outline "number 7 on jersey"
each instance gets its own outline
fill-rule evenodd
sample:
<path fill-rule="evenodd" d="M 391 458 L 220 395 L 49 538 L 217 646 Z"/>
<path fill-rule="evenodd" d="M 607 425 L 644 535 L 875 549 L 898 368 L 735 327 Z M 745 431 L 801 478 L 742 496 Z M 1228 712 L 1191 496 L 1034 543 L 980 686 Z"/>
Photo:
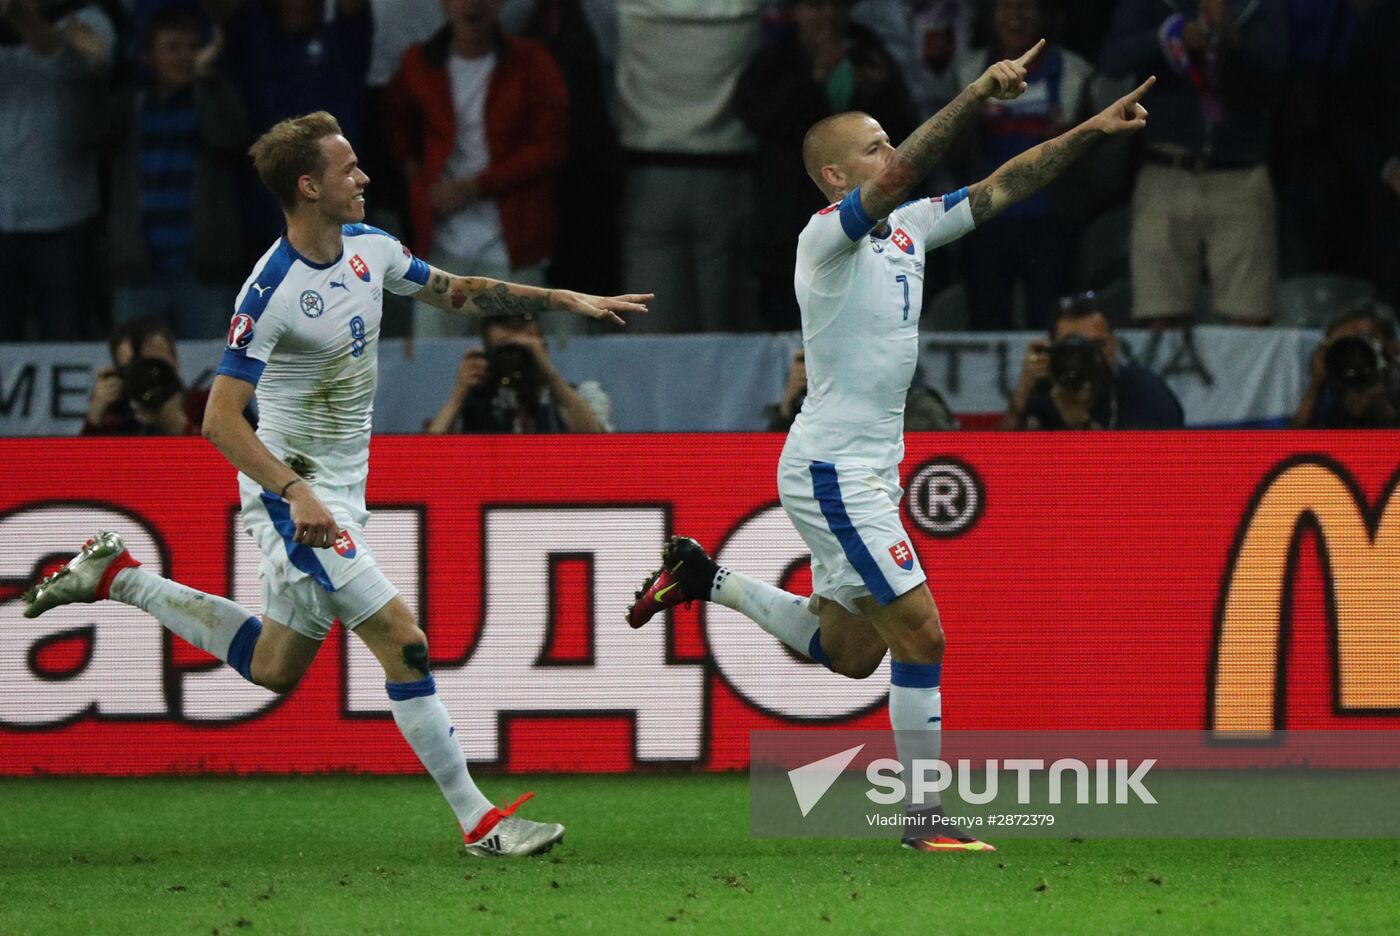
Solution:
<path fill-rule="evenodd" d="M 909 317 L 910 305 L 910 301 L 909 282 L 906 274 L 898 274 L 895 278 L 897 282 L 901 283 L 903 287 L 903 320 L 907 321 Z"/>

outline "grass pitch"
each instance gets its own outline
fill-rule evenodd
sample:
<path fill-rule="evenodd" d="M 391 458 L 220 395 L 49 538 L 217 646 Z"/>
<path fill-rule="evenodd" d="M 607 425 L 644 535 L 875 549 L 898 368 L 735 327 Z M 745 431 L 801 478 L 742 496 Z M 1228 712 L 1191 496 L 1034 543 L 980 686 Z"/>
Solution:
<path fill-rule="evenodd" d="M 486 777 L 482 786 L 498 801 L 530 788 L 538 793 L 524 814 L 566 823 L 568 838 L 552 854 L 536 860 L 484 860 L 465 856 L 449 812 L 428 778 L 321 777 L 284 779 L 0 780 L 0 934 L 75 933 L 541 933 L 888 933 L 1400 932 L 1400 841 L 1000 841 L 998 854 L 918 854 L 889 841 L 758 841 L 749 839 L 746 776 Z"/>

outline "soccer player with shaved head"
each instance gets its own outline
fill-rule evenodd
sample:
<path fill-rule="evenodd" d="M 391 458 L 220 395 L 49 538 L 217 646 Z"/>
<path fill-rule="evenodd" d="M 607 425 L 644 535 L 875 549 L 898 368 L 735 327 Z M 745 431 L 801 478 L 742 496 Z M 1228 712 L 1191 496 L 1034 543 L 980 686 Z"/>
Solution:
<path fill-rule="evenodd" d="M 282 205 L 287 229 L 266 251 L 236 298 L 225 351 L 206 408 L 202 432 L 237 469 L 244 526 L 261 551 L 262 619 L 226 598 L 199 592 L 140 567 L 115 532 L 100 532 L 63 568 L 25 592 L 25 617 L 35 617 L 59 605 L 110 599 L 143 609 L 185 640 L 228 663 L 245 679 L 278 693 L 290 693 L 313 662 L 335 619 L 363 640 L 383 668 L 392 717 L 455 813 L 470 855 L 519 856 L 548 852 L 564 835 L 564 827 L 512 815 L 529 794 L 504 809 L 493 806 L 475 785 L 430 671 L 427 639 L 412 612 L 380 569 L 365 536 L 365 495 L 383 291 L 413 296 L 448 313 L 483 315 L 534 314 L 557 310 L 622 324 L 619 313 L 645 312 L 650 295 L 602 297 L 453 274 L 431 267 L 382 230 L 363 224 L 368 177 L 335 117 L 318 112 L 282 121 L 268 130 L 250 149 L 259 177 Z M 256 391 L 260 417 L 256 434 L 242 415 Z"/>
<path fill-rule="evenodd" d="M 741 612 L 793 650 L 843 676 L 862 679 L 874 673 L 888 652 L 891 656 L 890 718 L 902 763 L 939 756 L 942 724 L 941 673 L 945 639 L 937 609 L 899 513 L 903 410 L 917 359 L 925 253 L 958 238 L 1044 187 L 1102 137 L 1141 130 L 1148 114 L 1139 102 L 1155 81 L 1151 78 L 1097 116 L 1009 160 L 985 179 L 940 197 L 911 199 L 912 192 L 938 161 L 963 124 L 987 99 L 1012 100 L 1026 90 L 1025 73 L 1045 43 L 1041 41 L 1017 59 L 999 61 L 895 148 L 877 121 L 860 112 L 825 117 L 807 132 L 803 150 L 806 172 L 832 203 L 813 216 L 797 240 L 794 284 L 801 313 L 808 391 L 778 463 L 778 486 L 782 506 L 811 550 L 813 596 L 798 596 L 716 564 L 696 540 L 676 536 L 663 548 L 662 567 L 645 581 L 626 617 L 637 628 L 666 608 L 694 600 L 711 600 Z M 928 852 L 993 850 L 948 820 L 937 800 L 910 807 L 902 840 L 907 847 Z"/>

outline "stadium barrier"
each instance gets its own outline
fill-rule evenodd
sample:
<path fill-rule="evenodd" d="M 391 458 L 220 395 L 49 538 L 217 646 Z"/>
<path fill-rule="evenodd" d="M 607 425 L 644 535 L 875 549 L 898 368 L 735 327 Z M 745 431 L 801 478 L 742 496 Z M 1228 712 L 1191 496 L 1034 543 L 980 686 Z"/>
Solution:
<path fill-rule="evenodd" d="M 767 427 L 763 407 L 779 399 L 793 352 L 800 342 L 798 334 L 621 335 L 585 335 L 554 343 L 553 359 L 568 380 L 598 380 L 611 396 L 613 421 L 619 432 L 758 431 Z M 1308 375 L 1308 358 L 1319 337 L 1317 331 L 1289 328 L 1259 329 L 1204 326 L 1189 332 L 1121 331 L 1123 352 L 1164 377 L 1182 402 L 1187 425 L 1203 427 L 1284 425 L 1298 406 Z M 105 343 L 82 344 L 0 344 L 0 436 L 74 435 L 81 426 L 95 373 L 110 362 Z M 978 333 L 933 332 L 920 337 L 919 380 L 941 392 L 967 429 L 993 428 L 1017 380 L 1025 351 L 1036 332 Z M 421 432 L 451 389 L 466 342 L 442 339 L 419 340 L 411 346 L 398 338 L 380 342 L 380 381 L 373 426 L 378 433 Z M 181 343 L 182 376 L 188 384 L 208 381 L 224 348 L 222 340 Z"/>
<path fill-rule="evenodd" d="M 1400 477 L 1400 437 L 1392 433 L 992 434 L 912 435 L 904 464 L 906 528 L 933 586 L 949 639 L 943 682 L 947 727 L 968 730 L 1123 729 L 1210 730 L 1226 741 L 1267 743 L 1276 730 L 1400 729 L 1400 509 L 1392 495 Z M 887 667 L 865 681 L 845 680 L 797 658 L 749 622 L 722 607 L 695 605 L 633 632 L 622 613 L 670 533 L 693 534 L 725 563 L 804 593 L 809 582 L 805 548 L 778 506 L 773 476 L 782 438 L 763 434 L 549 438 L 379 438 L 373 446 L 368 537 L 383 567 L 425 624 L 439 687 L 470 758 L 503 770 L 618 771 L 652 768 L 729 770 L 747 766 L 749 729 L 886 727 Z M 233 471 L 202 439 L 9 440 L 0 441 L 0 774 L 145 774 L 175 772 L 412 772 L 421 769 L 391 720 L 378 666 L 358 642 L 337 628 L 299 688 L 280 700 L 167 633 L 143 613 L 111 602 L 62 608 L 31 622 L 21 617 L 20 591 L 98 529 L 118 529 L 147 567 L 258 609 L 257 552 L 239 524 Z"/>

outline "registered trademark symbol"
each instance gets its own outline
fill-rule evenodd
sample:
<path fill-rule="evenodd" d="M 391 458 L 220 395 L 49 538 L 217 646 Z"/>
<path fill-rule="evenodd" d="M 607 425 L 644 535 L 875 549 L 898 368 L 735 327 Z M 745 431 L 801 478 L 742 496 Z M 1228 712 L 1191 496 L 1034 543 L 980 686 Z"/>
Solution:
<path fill-rule="evenodd" d="M 986 498 L 982 482 L 972 467 L 955 458 L 939 456 L 926 463 L 915 472 L 909 484 L 908 507 L 911 518 L 920 529 L 933 537 L 946 538 L 960 535 L 972 527 L 980 516 Z"/>

